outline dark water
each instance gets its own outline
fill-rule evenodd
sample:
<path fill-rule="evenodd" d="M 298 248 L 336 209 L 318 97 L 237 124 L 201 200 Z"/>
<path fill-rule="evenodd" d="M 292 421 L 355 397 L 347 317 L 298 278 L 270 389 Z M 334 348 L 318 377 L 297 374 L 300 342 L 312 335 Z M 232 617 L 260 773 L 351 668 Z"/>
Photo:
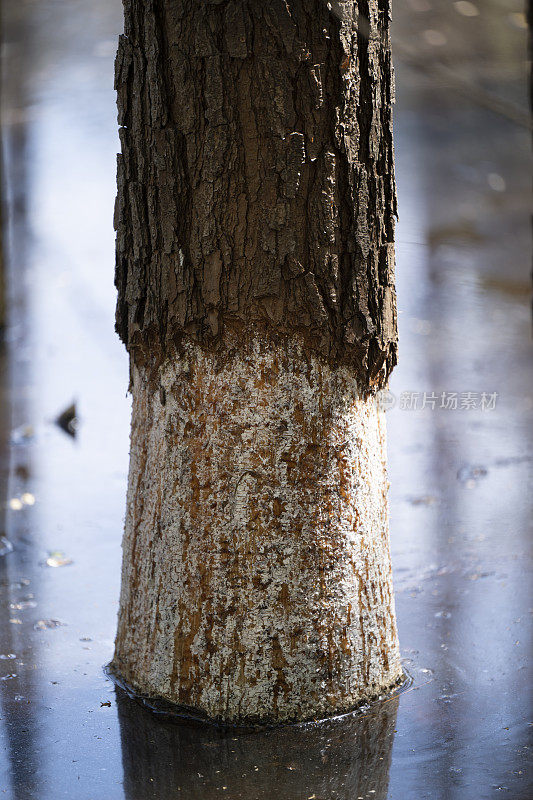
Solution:
<path fill-rule="evenodd" d="M 5 346 L 0 357 L 0 474 L 4 521 L 0 565 L 0 797 L 17 799 L 140 800 L 147 798 L 245 798 L 379 800 L 474 800 L 531 798 L 531 578 L 532 354 L 529 306 L 530 234 L 530 133 L 523 124 L 526 109 L 525 34 L 522 4 L 505 0 L 463 3 L 398 0 L 395 7 L 397 54 L 396 156 L 401 217 L 398 229 L 398 283 L 401 341 L 400 362 L 391 384 L 395 406 L 388 412 L 391 495 L 391 532 L 402 655 L 414 681 L 411 689 L 360 716 L 309 726 L 239 736 L 158 721 L 119 692 L 101 671 L 112 654 L 119 581 L 120 545 L 125 500 L 129 417 L 126 356 L 113 331 L 114 315 L 112 215 L 117 138 L 111 63 L 122 19 L 119 0 L 6 0 L 3 4 L 3 129 L 10 314 Z M 75 401 L 78 423 L 75 438 L 65 433 L 53 420 Z M 443 394 L 457 393 L 458 408 L 440 409 Z"/>

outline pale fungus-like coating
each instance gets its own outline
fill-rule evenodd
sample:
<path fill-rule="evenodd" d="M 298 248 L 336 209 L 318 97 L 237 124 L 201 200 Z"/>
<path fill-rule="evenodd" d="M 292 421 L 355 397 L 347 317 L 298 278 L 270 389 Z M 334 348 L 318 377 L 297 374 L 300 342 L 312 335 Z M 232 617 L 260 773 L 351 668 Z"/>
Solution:
<path fill-rule="evenodd" d="M 361 399 L 351 371 L 342 366 L 335 369 L 311 354 L 296 340 L 276 342 L 263 337 L 240 342 L 237 337 L 215 353 L 191 341 L 154 371 L 134 368 L 131 456 L 119 624 L 114 667 L 137 692 L 166 699 L 221 721 L 307 719 L 349 710 L 368 697 L 390 689 L 401 675 L 392 590 L 387 518 L 384 415 L 373 398 Z"/>

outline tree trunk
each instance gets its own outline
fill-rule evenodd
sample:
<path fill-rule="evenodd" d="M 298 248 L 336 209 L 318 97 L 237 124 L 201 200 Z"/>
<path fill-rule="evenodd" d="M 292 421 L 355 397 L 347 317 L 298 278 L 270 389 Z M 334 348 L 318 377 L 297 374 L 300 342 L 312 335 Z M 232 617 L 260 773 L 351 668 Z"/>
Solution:
<path fill-rule="evenodd" d="M 374 394 L 385 385 L 396 358 L 396 317 L 393 281 L 395 195 L 392 158 L 389 0 L 327 3 L 317 0 L 125 0 L 125 35 L 120 38 L 116 79 L 122 152 L 118 159 L 117 244 L 117 329 L 130 354 L 133 407 L 129 483 L 115 671 L 137 691 L 224 722 L 301 720 L 351 710 L 361 701 L 391 688 L 401 676 L 392 591 L 388 536 L 384 420 Z"/>

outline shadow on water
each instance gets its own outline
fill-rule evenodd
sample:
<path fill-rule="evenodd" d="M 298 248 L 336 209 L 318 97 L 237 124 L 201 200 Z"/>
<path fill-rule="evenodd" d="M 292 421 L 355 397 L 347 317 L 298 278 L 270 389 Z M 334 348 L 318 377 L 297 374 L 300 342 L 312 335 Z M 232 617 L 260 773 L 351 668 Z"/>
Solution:
<path fill-rule="evenodd" d="M 222 796 L 245 800 L 275 797 L 279 800 L 292 800 L 307 798 L 335 800 L 355 800 L 360 797 L 384 800 L 388 795 L 389 772 L 399 698 L 394 697 L 373 707 L 369 713 L 362 716 L 352 715 L 335 720 L 236 736 L 203 726 L 180 725 L 157 720 L 116 686 L 116 695 L 121 736 L 125 796 L 129 800 L 141 798 L 196 798 L 204 800 Z"/>

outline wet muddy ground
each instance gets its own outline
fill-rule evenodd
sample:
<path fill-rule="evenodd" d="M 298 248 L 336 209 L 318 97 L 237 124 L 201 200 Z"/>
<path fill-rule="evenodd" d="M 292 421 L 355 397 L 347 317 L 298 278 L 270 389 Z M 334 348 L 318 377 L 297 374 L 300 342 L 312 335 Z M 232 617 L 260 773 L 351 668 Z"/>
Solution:
<path fill-rule="evenodd" d="M 128 448 L 127 358 L 114 333 L 113 244 L 112 216 L 118 140 L 112 80 L 116 37 L 122 26 L 119 0 L 5 0 L 3 7 L 3 128 L 9 317 L 0 362 L 0 476 L 4 521 L 0 542 L 0 797 L 87 800 L 201 798 L 395 800 L 474 800 L 531 798 L 531 580 L 532 354 L 529 304 L 531 132 L 527 129 L 526 34 L 522 3 L 511 1 L 398 0 L 395 9 L 397 96 L 395 123 L 400 216 L 397 255 L 401 348 L 388 402 L 392 547 L 402 656 L 414 682 L 408 691 L 359 715 L 314 725 L 240 736 L 159 721 L 117 690 L 101 669 L 111 657 L 116 618 Z"/>

